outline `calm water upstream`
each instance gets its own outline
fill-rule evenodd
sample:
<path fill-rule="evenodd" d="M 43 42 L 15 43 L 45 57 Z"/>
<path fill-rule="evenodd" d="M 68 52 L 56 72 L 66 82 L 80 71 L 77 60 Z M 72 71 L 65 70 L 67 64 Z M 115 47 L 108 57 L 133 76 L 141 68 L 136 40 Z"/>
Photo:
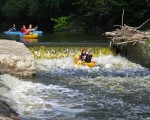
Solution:
<path fill-rule="evenodd" d="M 84 47 L 53 47 L 47 48 L 38 46 L 40 47 L 30 47 L 29 49 L 35 54 L 40 56 L 36 56 L 36 61 L 37 73 L 35 77 L 25 79 L 6 74 L 0 76 L 0 83 L 6 87 L 1 88 L 0 94 L 15 102 L 17 104 L 11 104 L 16 110 L 20 115 L 20 120 L 150 120 L 150 70 L 147 69 L 137 64 L 133 63 L 122 57 L 118 55 L 116 56 L 112 54 L 111 50 L 107 47 L 98 47 L 90 46 L 94 50 L 94 54 L 93 58 L 97 63 L 96 67 L 91 68 L 84 66 L 79 66 L 79 68 L 74 68 L 74 61 L 73 57 L 76 51 L 81 49 Z M 79 40 L 85 41 L 89 40 L 83 38 Z M 46 58 L 47 53 L 50 57 Z"/>
<path fill-rule="evenodd" d="M 43 33 L 41 36 L 40 34 L 36 42 L 45 42 L 60 43 L 74 42 L 83 43 L 91 43 L 89 42 L 100 43 L 106 42 L 108 41 L 105 37 L 100 34 L 99 35 L 93 34 L 76 33 L 75 33 Z M 19 41 L 24 42 L 28 41 L 26 40 L 22 39 L 21 40 L 19 35 L 5 35 L 4 33 L 0 33 L 0 39 L 6 39 Z"/>

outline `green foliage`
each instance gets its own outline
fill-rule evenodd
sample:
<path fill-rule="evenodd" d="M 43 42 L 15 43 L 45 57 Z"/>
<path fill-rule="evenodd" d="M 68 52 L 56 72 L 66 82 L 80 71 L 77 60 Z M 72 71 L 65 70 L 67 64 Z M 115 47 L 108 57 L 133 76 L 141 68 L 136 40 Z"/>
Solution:
<path fill-rule="evenodd" d="M 48 16 L 54 12 L 54 11 L 52 10 L 57 9 L 59 8 L 60 0 L 45 0 L 41 1 L 37 0 L 29 0 L 28 3 L 28 9 L 27 7 L 28 11 L 28 16 L 30 17 L 34 17 L 39 19 L 43 19 L 48 18 Z M 55 11 L 56 13 L 57 11 L 57 10 Z"/>
<path fill-rule="evenodd" d="M 74 17 L 81 22 L 84 22 L 83 27 L 87 29 L 91 29 L 93 27 L 109 28 L 113 26 L 115 24 L 121 24 L 121 20 L 122 10 L 125 9 L 124 21 L 126 24 L 133 25 L 138 25 L 145 21 L 148 17 L 150 12 L 150 2 L 147 1 L 149 0 L 134 0 L 130 1 L 122 0 L 84 0 L 77 0 L 77 1 L 73 3 L 74 7 L 76 8 L 76 12 L 73 14 L 77 17 Z"/>
<path fill-rule="evenodd" d="M 51 20 L 57 23 L 54 27 L 54 31 L 61 32 L 59 31 L 64 31 L 68 30 L 70 26 L 67 21 L 69 19 L 66 17 L 61 17 L 57 19 L 51 18 Z"/>
<path fill-rule="evenodd" d="M 39 23 L 43 25 L 48 27 L 48 22 L 53 28 L 53 21 L 54 21 L 58 24 L 54 26 L 54 31 L 65 31 L 73 29 L 81 29 L 87 31 L 95 27 L 102 28 L 102 29 L 111 28 L 115 24 L 121 24 L 121 18 L 123 8 L 125 11 L 124 17 L 124 21 L 127 25 L 136 26 L 140 25 L 142 23 L 148 19 L 149 19 L 150 11 L 150 4 L 149 0 L 133 0 L 129 1 L 125 0 L 1 0 L 0 3 L 0 14 L 3 21 L 0 23 L 11 21 L 19 21 L 19 22 L 31 20 L 34 22 L 39 21 Z M 54 18 L 56 19 L 49 20 L 49 18 Z M 69 16 L 67 17 L 61 17 L 63 16 Z"/>
<path fill-rule="evenodd" d="M 111 23 L 113 22 L 109 23 L 108 15 L 109 17 L 113 11 L 112 12 L 113 6 L 113 5 L 120 4 L 122 4 L 118 6 L 121 6 L 123 3 L 118 0 L 114 1 L 110 0 L 94 0 L 96 1 L 90 0 L 79 0 L 73 3 L 73 4 L 76 9 L 76 12 L 74 14 L 74 18 L 79 22 L 77 23 L 81 24 L 85 31 L 87 31 L 91 29 L 93 27 L 99 27 L 99 28 L 103 26 L 106 27 L 107 27 L 108 24 L 113 24 Z M 112 17 L 111 21 L 114 20 Z M 116 18 L 116 15 L 115 16 Z"/>
<path fill-rule="evenodd" d="M 35 0 L 29 0 L 28 6 L 28 10 L 27 13 L 29 17 L 32 17 L 37 13 L 38 9 L 38 2 Z M 32 4 L 31 5 L 31 3 L 32 3 Z"/>
<path fill-rule="evenodd" d="M 2 5 L 2 14 L 7 17 L 10 18 L 15 18 L 21 16 L 36 17 L 41 18 L 46 16 L 46 18 L 49 14 L 50 13 L 54 12 L 53 10 L 52 12 L 50 11 L 59 7 L 60 0 L 42 0 L 44 1 L 36 0 L 27 0 L 29 1 L 25 0 L 6 0 L 5 4 L 4 5 L 3 7 Z"/>
<path fill-rule="evenodd" d="M 70 20 L 70 17 L 66 16 L 62 16 L 64 17 L 61 17 L 57 19 L 51 18 L 51 20 L 57 23 L 54 27 L 54 31 L 57 32 L 61 32 L 68 31 L 77 30 L 78 29 L 79 30 L 79 28 L 77 28 L 76 24 L 75 22 Z"/>
<path fill-rule="evenodd" d="M 26 0 L 18 0 L 20 1 L 16 0 L 7 0 L 4 6 L 2 6 L 2 14 L 7 17 L 10 18 L 12 18 L 17 17 L 17 18 L 22 15 L 22 14 L 26 9 L 27 5 Z"/>

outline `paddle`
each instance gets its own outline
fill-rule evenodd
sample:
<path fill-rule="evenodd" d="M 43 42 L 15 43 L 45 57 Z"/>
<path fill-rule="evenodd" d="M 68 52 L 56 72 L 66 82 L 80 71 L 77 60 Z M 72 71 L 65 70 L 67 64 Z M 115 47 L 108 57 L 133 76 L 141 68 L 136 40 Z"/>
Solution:
<path fill-rule="evenodd" d="M 90 48 L 86 54 L 86 55 L 90 52 L 92 48 Z"/>

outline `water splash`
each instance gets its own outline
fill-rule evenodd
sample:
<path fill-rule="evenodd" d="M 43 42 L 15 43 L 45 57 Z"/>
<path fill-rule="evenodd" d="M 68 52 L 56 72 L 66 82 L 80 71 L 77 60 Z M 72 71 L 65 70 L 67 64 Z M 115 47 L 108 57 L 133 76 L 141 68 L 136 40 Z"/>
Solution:
<path fill-rule="evenodd" d="M 78 69 L 74 68 L 74 61 L 72 56 L 62 58 L 48 59 L 36 59 L 37 73 L 33 81 L 29 79 L 25 81 L 25 80 L 9 75 L 5 74 L 0 76 L 0 83 L 10 88 L 4 96 L 8 97 L 13 100 L 16 101 L 18 110 L 22 117 L 26 119 L 41 119 L 45 120 L 50 119 L 59 119 L 84 120 L 91 119 L 95 120 L 102 119 L 142 119 L 149 119 L 150 108 L 149 104 L 150 98 L 149 96 L 150 92 L 150 72 L 148 69 L 144 68 L 137 64 L 131 62 L 124 58 L 120 56 L 106 55 L 101 55 L 93 58 L 97 63 L 96 67 L 91 68 L 84 66 L 80 66 Z"/>
<path fill-rule="evenodd" d="M 77 113 L 79 112 L 83 112 L 85 110 L 82 108 L 75 108 L 75 106 L 77 106 L 81 104 L 80 101 L 77 101 L 73 99 L 77 96 L 83 96 L 83 94 L 79 93 L 78 94 L 78 90 L 74 90 L 76 91 L 67 88 L 56 85 L 51 85 L 53 84 L 47 85 L 45 85 L 41 83 L 34 83 L 30 81 L 23 81 L 17 78 L 6 74 L 1 76 L 3 78 L 1 79 L 5 84 L 5 85 L 10 87 L 11 88 L 10 92 L 7 92 L 4 96 L 8 97 L 16 102 L 18 106 L 18 110 L 17 110 L 20 114 L 24 114 L 31 117 L 36 118 L 41 117 L 46 115 L 49 118 L 53 117 L 59 113 L 60 115 L 62 112 L 66 114 L 64 115 L 72 114 L 73 116 Z M 55 114 L 52 112 L 56 112 Z"/>
<path fill-rule="evenodd" d="M 77 70 L 74 66 L 74 61 L 73 57 L 68 57 L 59 59 L 43 60 L 39 60 L 41 59 L 36 60 L 37 67 L 39 71 L 50 73 L 51 76 L 54 75 L 54 77 L 58 77 L 66 75 L 68 77 L 74 77 L 79 76 L 77 77 L 86 76 L 107 76 L 114 76 L 125 77 L 134 76 L 132 77 L 139 76 L 146 76 L 150 74 L 150 71 L 147 69 L 137 64 L 133 63 L 129 61 L 125 58 L 123 58 L 120 56 L 107 55 L 107 56 L 102 55 L 98 57 L 93 57 L 93 60 L 96 61 L 96 67 L 90 68 L 86 66 L 79 66 L 79 67 Z"/>
<path fill-rule="evenodd" d="M 51 47 L 39 46 L 41 47 L 35 46 L 37 47 L 31 46 L 33 47 L 28 47 L 33 54 L 34 54 L 35 58 L 40 59 L 49 59 L 62 58 L 66 57 L 73 56 L 78 52 L 80 53 L 83 48 L 88 50 L 91 47 Z M 100 55 L 102 55 L 115 54 L 114 50 L 110 49 L 112 48 L 104 47 L 92 47 L 92 51 L 94 56 L 96 57 Z"/>

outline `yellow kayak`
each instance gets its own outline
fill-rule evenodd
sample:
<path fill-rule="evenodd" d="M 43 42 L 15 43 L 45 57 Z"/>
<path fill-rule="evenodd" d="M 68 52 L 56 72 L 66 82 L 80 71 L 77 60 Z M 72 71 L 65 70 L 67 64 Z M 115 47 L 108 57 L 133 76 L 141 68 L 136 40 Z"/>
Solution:
<path fill-rule="evenodd" d="M 22 38 L 29 39 L 37 39 L 38 38 L 38 34 L 34 33 L 36 34 L 31 34 L 22 36 Z"/>
<path fill-rule="evenodd" d="M 95 66 L 96 62 L 94 61 L 92 61 L 89 63 L 82 61 L 79 59 L 79 55 L 77 53 L 74 57 L 75 63 L 75 67 L 79 66 L 80 65 L 87 66 L 91 68 Z"/>

